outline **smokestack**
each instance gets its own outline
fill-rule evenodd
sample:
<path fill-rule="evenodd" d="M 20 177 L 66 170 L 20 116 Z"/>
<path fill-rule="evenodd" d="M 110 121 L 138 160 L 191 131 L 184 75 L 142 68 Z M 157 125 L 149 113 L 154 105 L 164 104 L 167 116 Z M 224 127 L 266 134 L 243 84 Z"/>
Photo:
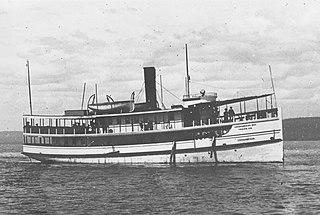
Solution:
<path fill-rule="evenodd" d="M 148 109 L 156 109 L 157 107 L 156 95 L 156 91 L 155 72 L 155 68 L 153 67 L 144 67 L 144 71 L 145 87 L 146 98 L 146 102 Z"/>

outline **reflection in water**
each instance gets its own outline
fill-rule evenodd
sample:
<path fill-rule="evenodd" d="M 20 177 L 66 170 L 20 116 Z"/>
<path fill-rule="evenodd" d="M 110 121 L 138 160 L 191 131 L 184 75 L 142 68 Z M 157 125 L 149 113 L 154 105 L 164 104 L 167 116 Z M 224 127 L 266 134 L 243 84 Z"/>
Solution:
<path fill-rule="evenodd" d="M 286 164 L 265 164 L 199 165 L 182 165 L 174 167 L 160 165 L 156 166 L 86 165 L 81 164 L 75 165 L 47 165 L 36 163 L 29 163 L 27 158 L 20 155 L 15 149 L 7 146 L 4 152 L 0 154 L 0 214 L 121 214 L 164 214 L 189 213 L 209 214 L 226 212 L 244 214 L 275 213 L 286 214 L 315 213 L 316 210 L 320 210 L 319 190 L 320 180 L 320 142 L 286 142 L 285 147 Z"/>

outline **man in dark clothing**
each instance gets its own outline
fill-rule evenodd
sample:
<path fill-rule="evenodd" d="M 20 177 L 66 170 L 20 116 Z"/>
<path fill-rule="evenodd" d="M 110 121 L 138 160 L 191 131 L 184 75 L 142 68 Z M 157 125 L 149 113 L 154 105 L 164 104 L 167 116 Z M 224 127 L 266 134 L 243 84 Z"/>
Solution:
<path fill-rule="evenodd" d="M 234 121 L 235 112 L 234 111 L 232 108 L 233 107 L 230 107 L 229 112 L 230 121 Z"/>
<path fill-rule="evenodd" d="M 228 110 L 229 109 L 225 108 L 224 115 L 224 122 L 227 122 L 228 120 Z"/>

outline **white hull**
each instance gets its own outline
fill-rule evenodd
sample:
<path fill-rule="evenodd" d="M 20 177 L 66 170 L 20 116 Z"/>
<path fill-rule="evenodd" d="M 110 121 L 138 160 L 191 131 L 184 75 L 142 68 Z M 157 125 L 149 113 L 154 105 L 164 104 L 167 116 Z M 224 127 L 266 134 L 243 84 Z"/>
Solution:
<path fill-rule="evenodd" d="M 157 163 L 168 163 L 172 162 L 172 153 L 174 153 L 175 159 L 175 163 L 196 163 L 235 162 L 283 162 L 283 146 L 282 123 L 281 118 L 275 118 L 268 120 L 264 119 L 260 120 L 233 123 L 232 128 L 228 133 L 216 139 L 216 147 L 213 148 L 211 138 L 195 140 L 176 142 L 176 148 L 172 152 L 174 142 L 144 144 L 86 147 L 55 147 L 49 146 L 23 145 L 23 153 L 31 158 L 45 162 L 81 163 L 132 164 Z M 216 153 L 214 157 L 214 150 Z"/>
<path fill-rule="evenodd" d="M 283 162 L 283 140 L 281 142 L 270 144 L 258 146 L 243 148 L 232 150 L 221 151 L 217 151 L 217 157 L 219 163 L 258 162 Z M 163 164 L 170 164 L 170 155 L 149 155 L 143 156 L 121 157 L 93 157 L 81 158 L 73 157 L 65 158 L 53 157 L 49 158 L 40 154 L 39 154 L 32 158 L 44 162 L 71 163 L 105 164 L 150 164 L 154 163 Z M 176 163 L 216 163 L 214 156 L 211 156 L 211 151 L 203 152 L 184 154 L 176 154 Z"/>

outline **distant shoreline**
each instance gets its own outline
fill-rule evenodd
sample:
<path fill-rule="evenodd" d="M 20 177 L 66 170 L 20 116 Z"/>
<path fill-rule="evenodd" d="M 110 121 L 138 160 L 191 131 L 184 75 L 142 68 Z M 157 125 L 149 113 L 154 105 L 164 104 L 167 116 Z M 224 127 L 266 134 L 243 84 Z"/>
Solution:
<path fill-rule="evenodd" d="M 304 118 L 294 118 L 284 119 L 283 122 L 283 127 L 284 141 L 315 141 L 320 140 L 320 117 L 306 117 Z M 23 140 L 22 131 L 0 131 L 0 144 L 5 143 L 14 143 L 21 142 L 22 144 Z"/>

